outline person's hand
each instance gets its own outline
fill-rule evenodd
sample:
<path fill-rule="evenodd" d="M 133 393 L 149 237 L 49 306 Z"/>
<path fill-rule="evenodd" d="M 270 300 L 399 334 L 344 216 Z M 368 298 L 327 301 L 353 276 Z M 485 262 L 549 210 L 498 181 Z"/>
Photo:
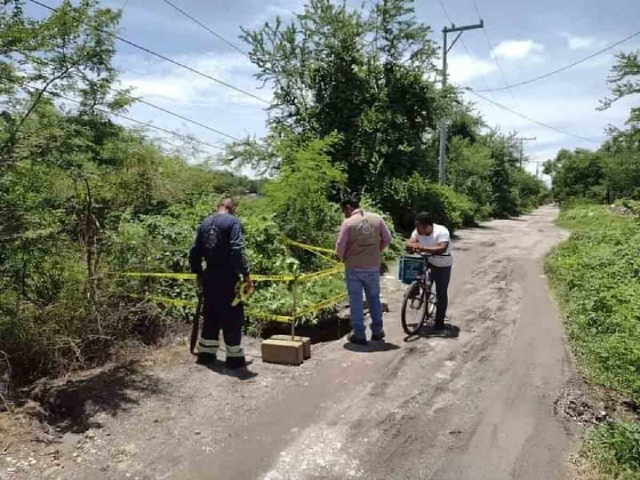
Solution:
<path fill-rule="evenodd" d="M 203 290 L 203 278 L 202 274 L 197 274 L 197 278 L 196 276 L 197 282 L 197 287 L 199 295 Z"/>
<path fill-rule="evenodd" d="M 249 275 L 245 275 L 243 281 L 244 285 L 243 286 L 243 290 L 249 294 L 253 292 L 255 288 L 253 283 Z"/>
<path fill-rule="evenodd" d="M 420 250 L 420 246 L 419 242 L 415 241 L 409 241 L 407 245 L 407 250 L 408 250 L 413 253 L 419 252 Z"/>

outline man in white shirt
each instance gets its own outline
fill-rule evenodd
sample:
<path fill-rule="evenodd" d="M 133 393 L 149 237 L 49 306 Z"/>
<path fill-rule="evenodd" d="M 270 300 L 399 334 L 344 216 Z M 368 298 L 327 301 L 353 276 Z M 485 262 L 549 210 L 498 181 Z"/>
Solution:
<path fill-rule="evenodd" d="M 416 216 L 414 231 L 407 244 L 408 248 L 417 252 L 437 256 L 429 257 L 428 261 L 436 287 L 437 307 L 434 329 L 443 330 L 448 304 L 448 286 L 450 281 L 452 265 L 451 243 L 450 232 L 446 227 L 435 223 L 429 214 L 421 213 Z"/>

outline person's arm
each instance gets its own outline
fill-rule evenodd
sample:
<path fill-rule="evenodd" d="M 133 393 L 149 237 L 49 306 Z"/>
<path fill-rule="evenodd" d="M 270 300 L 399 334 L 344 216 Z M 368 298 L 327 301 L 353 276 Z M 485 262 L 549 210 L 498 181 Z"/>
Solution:
<path fill-rule="evenodd" d="M 387 225 L 386 224 L 383 219 L 381 226 L 381 239 L 380 250 L 383 251 L 390 245 L 392 241 L 392 237 Z"/>
<path fill-rule="evenodd" d="M 445 253 L 448 248 L 449 242 L 442 241 L 432 246 L 419 246 L 415 248 L 423 253 L 435 255 L 439 255 Z"/>
<path fill-rule="evenodd" d="M 336 244 L 336 254 L 340 259 L 344 260 L 346 253 L 347 246 L 348 242 L 349 232 L 348 226 L 344 223 L 343 223 L 340 230 Z"/>
<path fill-rule="evenodd" d="M 246 282 L 250 282 L 250 275 L 248 262 L 245 251 L 242 231 L 242 227 L 239 221 L 235 221 L 231 228 L 230 235 L 231 256 L 233 264 L 237 272 L 241 274 Z"/>
<path fill-rule="evenodd" d="M 419 249 L 420 245 L 418 238 L 418 235 L 416 230 L 414 230 L 411 236 L 407 242 L 406 247 L 411 250 L 415 250 Z"/>
<path fill-rule="evenodd" d="M 193 246 L 191 248 L 189 254 L 189 261 L 192 274 L 193 273 L 200 277 L 202 276 L 202 261 L 203 257 L 202 250 L 202 226 L 200 226 L 197 231 Z"/>
<path fill-rule="evenodd" d="M 436 238 L 437 242 L 435 245 L 427 247 L 420 247 L 420 252 L 435 255 L 440 255 L 446 252 L 449 246 L 450 240 L 450 234 L 448 230 L 444 228 L 436 234 Z"/>

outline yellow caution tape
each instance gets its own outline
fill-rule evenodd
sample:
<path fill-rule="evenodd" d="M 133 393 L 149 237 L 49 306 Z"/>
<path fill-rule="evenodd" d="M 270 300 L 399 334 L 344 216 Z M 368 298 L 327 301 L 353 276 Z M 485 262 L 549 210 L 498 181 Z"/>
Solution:
<path fill-rule="evenodd" d="M 293 281 L 296 277 L 292 275 L 251 275 L 251 280 L 256 282 L 267 281 Z"/>
<path fill-rule="evenodd" d="M 297 280 L 302 281 L 306 281 L 334 274 L 342 270 L 341 264 L 338 260 L 324 256 L 320 252 L 327 253 L 335 257 L 335 252 L 332 250 L 305 244 L 285 238 L 285 242 L 290 244 L 317 254 L 321 257 L 335 265 L 334 267 L 310 274 L 304 274 L 296 276 L 291 274 L 281 275 L 252 275 L 251 278 L 254 282 L 272 282 L 282 281 L 287 282 Z M 121 273 L 122 276 L 134 278 L 157 278 L 179 280 L 194 280 L 198 277 L 194 274 L 188 273 L 140 272 Z"/>
<path fill-rule="evenodd" d="M 274 321 L 284 323 L 289 323 L 297 318 L 321 311 L 330 307 L 338 303 L 347 297 L 347 294 L 340 294 L 325 301 L 314 304 L 297 312 L 295 316 L 276 315 L 251 309 L 246 309 L 245 314 L 254 318 L 266 321 Z M 130 297 L 154 302 L 177 307 L 193 307 L 197 304 L 195 300 L 175 299 L 150 295 L 145 295 L 129 294 Z"/>
<path fill-rule="evenodd" d="M 149 300 L 157 303 L 161 303 L 173 306 L 180 307 L 192 307 L 196 305 L 196 301 L 192 300 L 178 299 L 174 299 L 149 295 L 142 295 L 130 294 L 127 296 L 134 298 L 145 300 Z"/>
<path fill-rule="evenodd" d="M 289 316 L 276 315 L 263 312 L 260 312 L 249 309 L 246 309 L 245 312 L 246 315 L 254 318 L 266 321 L 274 321 L 282 323 L 290 323 L 293 319 L 293 317 Z"/>
<path fill-rule="evenodd" d="M 348 294 L 340 294 L 325 301 L 314 304 L 308 307 L 297 312 L 296 317 L 305 316 L 309 314 L 318 312 L 328 308 L 338 303 L 346 298 Z"/>
<path fill-rule="evenodd" d="M 333 275 L 338 273 L 342 273 L 344 271 L 344 267 L 341 265 L 337 265 L 337 266 L 317 272 L 309 274 L 304 274 L 297 278 L 300 281 L 306 281 L 315 280 L 324 277 Z"/>
<path fill-rule="evenodd" d="M 285 238 L 285 243 L 292 245 L 311 252 L 328 261 L 334 264 L 341 263 L 335 257 L 336 255 L 334 251 L 330 249 L 323 248 L 305 244 L 298 242 Z M 322 253 L 328 254 L 332 256 L 331 258 L 324 255 Z"/>
<path fill-rule="evenodd" d="M 125 273 L 121 275 L 128 277 L 133 277 L 142 278 L 146 277 L 155 278 L 160 278 L 180 280 L 196 280 L 196 274 L 172 273 L 157 273 L 135 272 Z"/>
<path fill-rule="evenodd" d="M 307 281 L 341 272 L 343 269 L 343 265 L 337 265 L 335 266 L 321 271 L 308 274 L 303 274 L 298 276 L 290 275 L 252 275 L 251 278 L 253 282 L 280 281 L 292 281 L 297 279 L 299 281 Z M 180 280 L 196 280 L 196 274 L 172 273 L 131 272 L 121 274 L 126 277 L 139 278 L 158 278 Z"/>
<path fill-rule="evenodd" d="M 333 250 L 321 247 L 314 246 L 294 241 L 287 238 L 285 238 L 285 242 L 298 247 L 304 249 L 311 251 L 315 251 L 325 253 L 332 254 L 336 254 Z"/>
<path fill-rule="evenodd" d="M 144 278 L 144 277 L 169 279 L 180 280 L 194 280 L 198 277 L 194 274 L 176 273 L 162 273 L 132 272 L 130 273 L 123 273 L 122 275 L 127 277 Z M 253 281 L 290 281 L 296 278 L 292 275 L 256 275 L 251 277 Z"/>

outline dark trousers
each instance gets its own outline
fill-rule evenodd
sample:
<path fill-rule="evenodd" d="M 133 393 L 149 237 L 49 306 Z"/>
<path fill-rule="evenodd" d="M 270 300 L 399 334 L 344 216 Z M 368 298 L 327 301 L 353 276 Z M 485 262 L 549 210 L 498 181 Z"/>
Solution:
<path fill-rule="evenodd" d="M 450 281 L 452 267 L 440 267 L 430 266 L 432 277 L 436 286 L 437 308 L 435 322 L 438 323 L 444 323 L 448 305 L 448 288 Z"/>
<path fill-rule="evenodd" d="M 245 356 L 241 344 L 241 339 L 244 320 L 244 312 L 242 303 L 232 307 L 232 303 L 236 296 L 237 275 L 224 274 L 206 271 L 203 280 L 203 292 L 204 298 L 203 313 L 204 321 L 198 350 L 203 353 L 216 354 L 219 347 L 219 339 L 220 331 L 222 329 L 226 351 L 226 365 L 231 368 L 238 368 L 245 365 Z"/>

